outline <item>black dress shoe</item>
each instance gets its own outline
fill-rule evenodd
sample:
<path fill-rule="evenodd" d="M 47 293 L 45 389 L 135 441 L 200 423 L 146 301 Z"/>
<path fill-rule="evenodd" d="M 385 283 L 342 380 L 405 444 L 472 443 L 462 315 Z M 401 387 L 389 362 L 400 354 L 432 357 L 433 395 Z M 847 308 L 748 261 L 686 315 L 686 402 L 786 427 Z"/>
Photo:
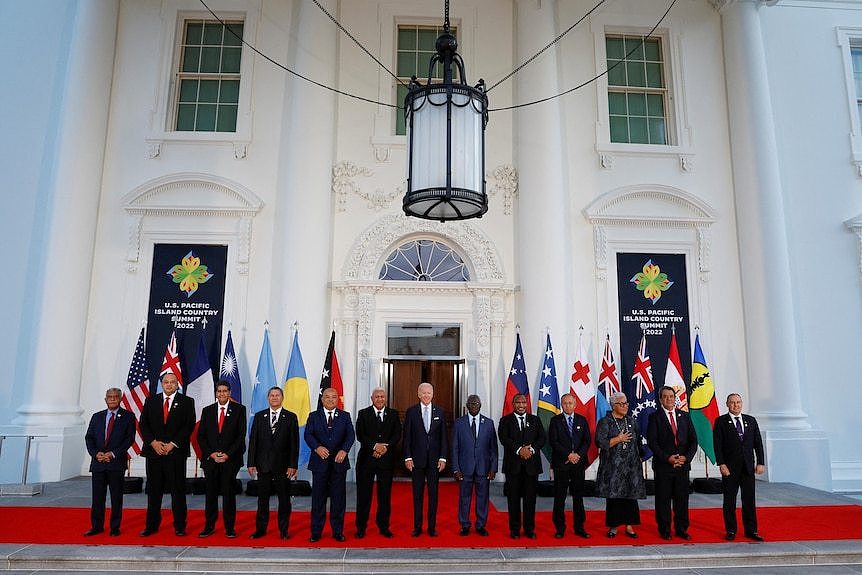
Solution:
<path fill-rule="evenodd" d="M 332 537 L 338 542 L 344 542 L 346 541 L 346 537 L 343 534 L 339 533 L 340 534 L 336 534 Z"/>
<path fill-rule="evenodd" d="M 232 539 L 237 537 L 237 534 L 235 530 L 227 530 L 226 533 L 226 537 Z"/>
<path fill-rule="evenodd" d="M 121 534 L 120 529 L 116 528 L 118 529 L 111 529 L 110 532 L 110 536 L 118 536 Z"/>
<path fill-rule="evenodd" d="M 462 527 L 460 530 L 459 535 L 462 536 L 468 536 L 470 532 L 470 528 L 468 527 Z"/>
<path fill-rule="evenodd" d="M 478 527 L 480 528 L 476 528 L 476 533 L 481 536 L 486 537 L 489 535 L 487 529 L 483 527 Z"/>
<path fill-rule="evenodd" d="M 537 537 L 536 533 L 532 531 L 530 532 L 525 532 L 525 536 L 530 539 L 536 539 Z"/>
<path fill-rule="evenodd" d="M 736 534 L 735 532 L 730 531 L 726 533 L 725 538 L 727 541 L 731 541 L 735 540 Z"/>
<path fill-rule="evenodd" d="M 413 529 L 411 533 L 411 536 L 414 537 L 418 537 L 422 534 L 422 530 L 420 529 Z"/>
<path fill-rule="evenodd" d="M 205 528 L 205 529 L 201 531 L 198 535 L 199 538 L 204 538 L 208 537 L 214 533 L 216 529 L 212 528 Z"/>
<path fill-rule="evenodd" d="M 637 539 L 638 538 L 638 534 L 634 531 L 631 531 L 625 530 L 625 535 L 628 537 L 633 539 Z"/>
<path fill-rule="evenodd" d="M 289 533 L 286 531 L 281 531 L 280 534 L 280 539 L 283 540 L 288 540 L 290 537 Z"/>
<path fill-rule="evenodd" d="M 676 535 L 682 539 L 687 541 L 692 539 L 689 533 L 685 532 L 677 532 Z"/>
<path fill-rule="evenodd" d="M 512 531 L 514 532 L 510 532 L 510 538 L 515 539 L 519 539 L 520 537 L 519 533 Z"/>
<path fill-rule="evenodd" d="M 610 538 L 615 538 L 617 534 L 616 529 L 609 529 L 607 533 L 607 537 Z"/>
<path fill-rule="evenodd" d="M 429 528 L 427 532 L 430 537 L 437 537 L 438 533 L 437 535 L 436 529 L 431 529 Z"/>
<path fill-rule="evenodd" d="M 563 531 L 556 531 L 554 535 L 554 536 L 556 539 L 560 539 L 564 538 L 564 534 L 565 535 Z"/>
<path fill-rule="evenodd" d="M 138 534 L 142 537 L 147 537 L 152 535 L 156 533 L 158 529 L 154 529 L 146 528 Z"/>
<path fill-rule="evenodd" d="M 764 539 L 759 533 L 755 532 L 751 533 L 747 533 L 745 536 L 749 539 L 760 542 L 764 541 Z"/>
<path fill-rule="evenodd" d="M 255 531 L 254 533 L 250 535 L 250 539 L 259 539 L 265 536 L 267 532 Z"/>
<path fill-rule="evenodd" d="M 321 536 L 319 535 L 312 534 L 309 539 L 309 542 L 313 543 L 318 542 L 321 538 Z"/>
<path fill-rule="evenodd" d="M 357 539 L 361 539 L 365 537 L 365 531 L 364 529 L 362 530 L 357 530 L 355 534 L 355 536 Z"/>
<path fill-rule="evenodd" d="M 181 537 L 186 535 L 186 533 L 185 529 L 175 529 L 175 535 Z"/>
<path fill-rule="evenodd" d="M 380 529 L 380 534 L 386 538 L 393 538 L 394 534 L 388 529 Z"/>
<path fill-rule="evenodd" d="M 586 538 L 584 539 L 590 538 L 590 534 L 587 532 L 582 528 L 574 528 L 574 533 L 582 538 Z"/>
<path fill-rule="evenodd" d="M 671 540 L 672 538 L 671 534 L 669 533 L 662 533 L 664 532 L 660 533 L 660 538 L 664 540 Z"/>
<path fill-rule="evenodd" d="M 84 536 L 87 537 L 93 536 L 101 533 L 105 530 L 100 528 L 99 529 L 93 528 L 84 533 Z"/>

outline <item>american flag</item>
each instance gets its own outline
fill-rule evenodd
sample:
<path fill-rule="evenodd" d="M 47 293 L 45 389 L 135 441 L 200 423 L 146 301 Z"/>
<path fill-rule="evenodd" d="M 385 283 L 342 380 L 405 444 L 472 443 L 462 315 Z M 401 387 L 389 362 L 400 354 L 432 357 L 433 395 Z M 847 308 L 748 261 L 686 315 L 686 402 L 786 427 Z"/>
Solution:
<path fill-rule="evenodd" d="M 177 378 L 180 392 L 185 393 L 180 363 L 180 359 L 177 350 L 176 332 L 173 331 L 168 345 L 165 354 L 162 366 L 160 370 L 160 380 L 166 373 L 173 373 Z"/>
<path fill-rule="evenodd" d="M 143 446 L 143 441 L 140 428 L 140 418 L 145 401 L 150 394 L 149 383 L 147 374 L 144 337 L 144 329 L 142 328 L 135 350 L 130 367 L 127 380 L 127 389 L 123 394 L 121 402 L 123 408 L 133 413 L 136 419 L 136 432 L 134 441 L 129 451 L 129 456 L 139 455 Z"/>

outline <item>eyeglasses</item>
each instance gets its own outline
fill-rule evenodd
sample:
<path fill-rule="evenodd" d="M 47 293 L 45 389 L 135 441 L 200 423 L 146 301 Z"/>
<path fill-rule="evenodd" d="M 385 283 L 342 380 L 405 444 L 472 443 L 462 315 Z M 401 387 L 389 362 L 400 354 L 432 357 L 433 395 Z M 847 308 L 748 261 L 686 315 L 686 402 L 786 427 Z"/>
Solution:
<path fill-rule="evenodd" d="M 628 405 L 628 402 L 626 401 L 622 401 L 624 402 L 615 402 L 614 405 Z"/>

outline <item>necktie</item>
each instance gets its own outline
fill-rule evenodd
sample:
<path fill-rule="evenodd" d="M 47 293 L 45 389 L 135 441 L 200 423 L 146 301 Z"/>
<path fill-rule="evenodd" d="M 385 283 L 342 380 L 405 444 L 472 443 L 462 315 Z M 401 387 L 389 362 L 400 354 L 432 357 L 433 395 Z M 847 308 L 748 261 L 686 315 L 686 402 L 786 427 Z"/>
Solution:
<path fill-rule="evenodd" d="M 734 417 L 736 430 L 740 439 L 743 437 L 744 433 L 743 428 L 741 422 L 741 417 L 736 416 L 738 417 Z"/>
<path fill-rule="evenodd" d="M 381 409 L 381 411 L 378 411 L 378 419 L 381 424 L 383 423 L 384 417 L 384 413 Z"/>
<path fill-rule="evenodd" d="M 271 411 L 271 432 L 274 434 L 276 430 L 277 418 L 277 414 L 274 410 L 272 413 Z"/>
<path fill-rule="evenodd" d="M 474 438 L 474 440 L 477 436 L 477 431 L 478 427 L 477 424 L 476 417 L 472 417 L 471 420 L 471 431 Z"/>
<path fill-rule="evenodd" d="M 667 412 L 672 432 L 674 436 L 674 441 L 678 446 L 677 426 L 675 420 L 673 412 Z"/>
<path fill-rule="evenodd" d="M 567 416 L 567 423 L 568 431 L 570 435 L 572 434 L 573 426 L 573 420 L 572 416 Z"/>
<path fill-rule="evenodd" d="M 109 439 L 111 435 L 115 422 L 115 416 L 114 412 L 110 412 L 105 435 L 105 447 L 107 447 Z"/>
<path fill-rule="evenodd" d="M 163 415 L 164 423 L 166 423 L 168 418 L 169 413 L 170 401 L 168 397 L 166 397 L 164 403 L 163 411 Z"/>
<path fill-rule="evenodd" d="M 525 427 L 524 416 L 518 416 L 519 426 L 519 430 L 522 431 L 523 431 Z"/>
<path fill-rule="evenodd" d="M 221 405 L 220 409 L 220 413 L 218 421 L 218 430 L 220 434 L 222 431 L 223 426 L 225 418 L 225 407 Z"/>
<path fill-rule="evenodd" d="M 333 424 L 333 416 L 331 410 L 329 413 L 328 411 L 327 426 L 327 427 L 331 428 Z"/>
<path fill-rule="evenodd" d="M 426 433 L 430 432 L 430 406 L 423 406 L 422 411 L 423 409 L 423 421 Z"/>

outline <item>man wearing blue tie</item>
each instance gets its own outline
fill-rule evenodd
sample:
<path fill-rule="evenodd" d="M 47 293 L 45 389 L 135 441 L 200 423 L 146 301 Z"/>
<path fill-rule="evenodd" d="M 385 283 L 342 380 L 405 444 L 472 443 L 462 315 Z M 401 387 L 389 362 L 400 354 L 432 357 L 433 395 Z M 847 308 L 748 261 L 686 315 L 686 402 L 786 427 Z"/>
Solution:
<path fill-rule="evenodd" d="M 470 395 L 467 399 L 466 406 L 468 414 L 455 420 L 452 441 L 452 466 L 454 477 L 459 484 L 459 504 L 458 519 L 461 526 L 460 535 L 467 536 L 470 531 L 470 504 L 475 491 L 475 523 L 476 533 L 482 536 L 488 536 L 486 528 L 489 500 L 489 484 L 494 478 L 498 469 L 498 445 L 496 431 L 492 420 L 480 415 L 481 401 L 477 395 Z"/>
<path fill-rule="evenodd" d="M 587 420 L 582 416 L 574 412 L 576 404 L 574 396 L 568 393 L 561 397 L 562 412 L 551 419 L 549 423 L 548 438 L 552 451 L 551 465 L 554 471 L 554 494 L 553 521 L 556 529 L 555 538 L 564 538 L 566 528 L 565 509 L 567 494 L 571 493 L 573 502 L 573 525 L 575 534 L 584 538 L 591 537 L 584 527 L 586 517 L 583 501 L 583 496 L 585 473 L 588 462 L 587 454 L 591 441 L 591 437 Z"/>
<path fill-rule="evenodd" d="M 310 542 L 314 543 L 320 540 L 326 517 L 326 503 L 328 498 L 330 503 L 330 524 L 334 540 L 341 542 L 346 541 L 343 531 L 346 502 L 346 472 L 350 468 L 348 453 L 355 440 L 354 428 L 349 413 L 337 409 L 339 397 L 338 392 L 332 388 L 327 388 L 322 395 L 320 408 L 310 414 L 305 427 L 304 438 L 312 452 L 309 459 L 308 468 L 312 473 L 312 502 Z"/>
<path fill-rule="evenodd" d="M 119 536 L 122 516 L 123 498 L 123 475 L 126 468 L 127 453 L 134 440 L 136 429 L 134 414 L 120 407 L 122 392 L 117 388 L 107 389 L 105 397 L 107 408 L 94 414 L 91 418 L 85 438 L 86 447 L 91 457 L 90 469 L 92 477 L 91 528 L 84 536 L 92 536 L 104 532 L 105 502 L 108 488 L 110 488 L 111 505 L 110 528 L 110 536 Z"/>

